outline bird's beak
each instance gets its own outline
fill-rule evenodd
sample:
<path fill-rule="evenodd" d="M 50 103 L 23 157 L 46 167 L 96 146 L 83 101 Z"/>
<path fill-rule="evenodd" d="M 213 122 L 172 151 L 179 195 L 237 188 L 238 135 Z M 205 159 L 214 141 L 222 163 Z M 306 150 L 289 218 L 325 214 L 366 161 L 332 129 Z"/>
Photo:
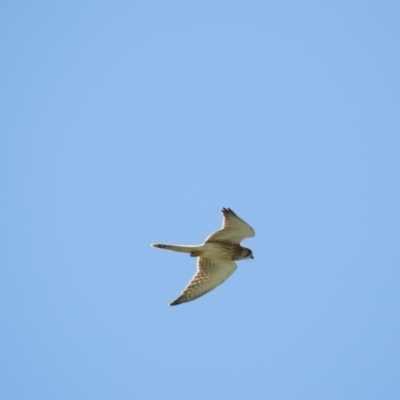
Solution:
<path fill-rule="evenodd" d="M 251 259 L 254 259 L 254 256 L 252 254 Z"/>

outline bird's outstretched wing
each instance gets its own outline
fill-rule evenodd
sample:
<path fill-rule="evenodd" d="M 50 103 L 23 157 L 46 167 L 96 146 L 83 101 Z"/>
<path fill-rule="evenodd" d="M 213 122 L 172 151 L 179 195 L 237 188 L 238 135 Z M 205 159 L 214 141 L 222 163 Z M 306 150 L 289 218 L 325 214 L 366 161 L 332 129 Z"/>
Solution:
<path fill-rule="evenodd" d="M 236 263 L 232 261 L 218 260 L 199 257 L 197 265 L 197 271 L 187 286 L 183 291 L 180 296 L 171 302 L 170 305 L 176 305 L 194 300 L 212 290 L 226 280 L 237 268 Z"/>
<path fill-rule="evenodd" d="M 255 233 L 254 229 L 239 217 L 229 208 L 222 208 L 223 218 L 223 223 L 221 229 L 211 234 L 206 238 L 205 243 L 213 241 L 228 241 L 234 243 L 239 243 L 245 238 L 250 237 L 254 237 Z"/>

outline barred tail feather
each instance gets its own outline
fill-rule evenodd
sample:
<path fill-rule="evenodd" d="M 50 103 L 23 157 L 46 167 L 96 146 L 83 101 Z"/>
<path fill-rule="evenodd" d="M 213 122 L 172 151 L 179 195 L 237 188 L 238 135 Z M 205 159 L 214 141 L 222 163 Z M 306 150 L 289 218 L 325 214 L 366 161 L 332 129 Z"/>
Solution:
<path fill-rule="evenodd" d="M 151 244 L 152 247 L 179 252 L 188 253 L 198 253 L 202 251 L 203 245 L 197 246 L 192 246 L 176 245 L 162 244 L 158 244 L 154 243 L 156 244 Z"/>

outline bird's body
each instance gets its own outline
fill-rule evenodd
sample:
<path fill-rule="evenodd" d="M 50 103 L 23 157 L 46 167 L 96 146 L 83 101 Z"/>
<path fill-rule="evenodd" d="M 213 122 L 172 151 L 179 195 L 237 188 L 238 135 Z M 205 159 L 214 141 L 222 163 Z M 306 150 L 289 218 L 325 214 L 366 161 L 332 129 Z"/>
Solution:
<path fill-rule="evenodd" d="M 247 251 L 246 253 L 247 248 L 235 243 L 231 243 L 224 241 L 216 241 L 214 242 L 207 242 L 202 245 L 195 245 L 191 246 L 183 245 L 154 244 L 151 246 L 158 248 L 180 252 L 189 253 L 193 257 L 200 257 L 221 260 L 225 260 L 234 261 L 249 258 L 242 254 L 248 255 Z"/>
<path fill-rule="evenodd" d="M 169 304 L 175 305 L 194 300 L 208 292 L 226 280 L 237 268 L 235 261 L 244 259 L 253 258 L 252 251 L 246 247 L 240 245 L 240 241 L 247 237 L 253 237 L 255 234 L 254 230 L 245 222 L 241 219 L 229 208 L 223 208 L 222 211 L 224 217 L 222 228 L 208 236 L 203 245 L 188 246 L 184 245 L 152 244 L 153 247 L 174 251 L 188 253 L 193 257 L 198 257 L 197 272 L 179 297 Z"/>

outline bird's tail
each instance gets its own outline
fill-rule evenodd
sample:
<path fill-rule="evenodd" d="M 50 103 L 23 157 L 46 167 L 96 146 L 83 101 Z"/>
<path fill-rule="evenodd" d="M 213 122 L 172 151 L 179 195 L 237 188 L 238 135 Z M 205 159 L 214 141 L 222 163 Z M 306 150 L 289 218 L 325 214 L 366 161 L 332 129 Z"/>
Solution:
<path fill-rule="evenodd" d="M 162 249 L 174 251 L 186 253 L 190 253 L 193 256 L 199 256 L 201 252 L 203 249 L 203 245 L 191 246 L 179 245 L 159 244 L 151 244 L 152 247 L 154 247 Z"/>

